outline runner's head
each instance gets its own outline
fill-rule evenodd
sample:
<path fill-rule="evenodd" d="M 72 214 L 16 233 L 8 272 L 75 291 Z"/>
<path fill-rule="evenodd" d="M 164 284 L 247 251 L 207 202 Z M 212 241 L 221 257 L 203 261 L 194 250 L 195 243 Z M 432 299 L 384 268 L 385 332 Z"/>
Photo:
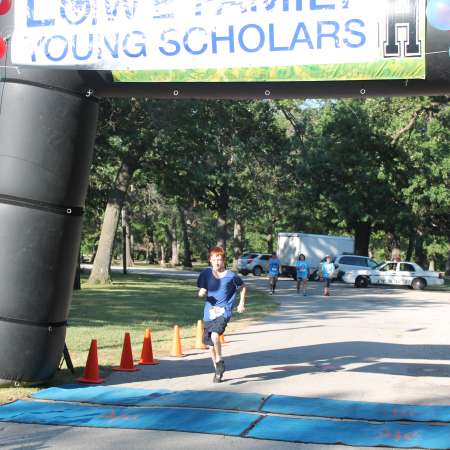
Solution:
<path fill-rule="evenodd" d="M 216 270 L 220 271 L 224 270 L 225 266 L 225 252 L 223 248 L 221 247 L 214 247 L 210 249 L 209 250 L 209 260 L 213 269 Z"/>
<path fill-rule="evenodd" d="M 221 247 L 216 246 L 209 249 L 208 254 L 209 258 L 214 255 L 221 255 L 225 260 L 225 252 L 223 248 Z"/>
<path fill-rule="evenodd" d="M 304 254 L 300 254 L 298 258 L 298 259 L 303 261 L 304 259 L 305 261 L 305 255 Z"/>

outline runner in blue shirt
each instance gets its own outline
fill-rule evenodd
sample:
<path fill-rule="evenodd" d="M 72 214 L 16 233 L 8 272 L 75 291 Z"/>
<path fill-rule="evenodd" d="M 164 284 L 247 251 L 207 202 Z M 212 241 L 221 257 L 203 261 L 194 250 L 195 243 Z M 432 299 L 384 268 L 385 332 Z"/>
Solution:
<path fill-rule="evenodd" d="M 220 335 L 224 333 L 226 327 L 231 317 L 237 291 L 240 290 L 240 301 L 237 308 L 238 313 L 244 312 L 245 308 L 246 287 L 244 285 L 242 279 L 230 270 L 226 270 L 225 265 L 225 253 L 222 247 L 213 247 L 209 252 L 210 268 L 202 270 L 197 280 L 198 292 L 199 297 L 206 297 L 203 316 L 204 326 L 203 342 L 209 346 L 213 363 L 215 370 L 213 381 L 217 383 L 221 382 L 225 369 L 225 365 L 222 356 L 222 352 L 220 340 Z"/>
<path fill-rule="evenodd" d="M 325 261 L 321 263 L 321 267 L 320 269 L 321 275 L 321 279 L 323 279 L 326 283 L 324 288 L 323 295 L 325 296 L 329 296 L 330 294 L 330 285 L 333 274 L 335 270 L 335 267 L 331 260 L 332 260 L 331 256 L 327 255 Z"/>
<path fill-rule="evenodd" d="M 271 295 L 275 294 L 275 291 L 278 278 L 280 271 L 280 262 L 278 258 L 276 253 L 272 253 L 272 255 L 268 262 L 268 265 L 269 285 Z"/>
<path fill-rule="evenodd" d="M 307 296 L 306 295 L 307 282 L 309 277 L 310 269 L 309 263 L 307 262 L 304 254 L 300 254 L 296 263 L 297 288 L 297 293 L 301 292 L 300 291 L 300 285 L 302 285 L 303 296 Z"/>

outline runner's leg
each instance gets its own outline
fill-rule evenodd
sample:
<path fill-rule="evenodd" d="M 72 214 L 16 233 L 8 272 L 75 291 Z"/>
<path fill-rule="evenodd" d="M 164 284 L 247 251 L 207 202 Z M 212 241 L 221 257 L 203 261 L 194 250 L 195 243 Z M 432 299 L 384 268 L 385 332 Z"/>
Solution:
<path fill-rule="evenodd" d="M 211 334 L 211 338 L 214 344 L 215 356 L 215 375 L 213 381 L 217 383 L 222 381 L 223 374 L 225 370 L 225 366 L 224 361 L 222 357 L 220 338 L 220 333 L 214 332 Z"/>
<path fill-rule="evenodd" d="M 222 359 L 222 354 L 219 333 L 215 332 L 211 332 L 211 339 L 214 345 L 213 349 L 214 351 L 214 363 L 216 367 L 216 363 Z"/>
<path fill-rule="evenodd" d="M 209 346 L 210 352 L 210 353 L 212 360 L 214 368 L 215 370 L 216 366 L 216 354 L 214 346 Z"/>

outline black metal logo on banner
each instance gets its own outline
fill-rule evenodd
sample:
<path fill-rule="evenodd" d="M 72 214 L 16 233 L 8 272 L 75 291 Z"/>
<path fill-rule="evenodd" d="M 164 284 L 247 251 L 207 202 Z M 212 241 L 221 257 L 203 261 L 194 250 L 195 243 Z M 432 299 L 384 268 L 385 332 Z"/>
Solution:
<path fill-rule="evenodd" d="M 388 12 L 386 24 L 386 35 L 387 39 L 384 43 L 384 57 L 416 57 L 422 55 L 422 43 L 419 37 L 419 13 L 418 15 L 419 0 L 390 0 L 388 3 Z"/>

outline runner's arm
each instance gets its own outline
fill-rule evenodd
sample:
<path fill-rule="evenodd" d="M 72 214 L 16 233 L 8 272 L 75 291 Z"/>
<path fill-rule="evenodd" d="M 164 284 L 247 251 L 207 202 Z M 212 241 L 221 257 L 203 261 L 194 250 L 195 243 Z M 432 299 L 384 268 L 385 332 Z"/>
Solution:
<path fill-rule="evenodd" d="M 237 312 L 240 313 L 244 312 L 245 311 L 246 293 L 247 290 L 245 285 L 243 285 L 240 290 L 240 301 L 237 308 Z"/>

